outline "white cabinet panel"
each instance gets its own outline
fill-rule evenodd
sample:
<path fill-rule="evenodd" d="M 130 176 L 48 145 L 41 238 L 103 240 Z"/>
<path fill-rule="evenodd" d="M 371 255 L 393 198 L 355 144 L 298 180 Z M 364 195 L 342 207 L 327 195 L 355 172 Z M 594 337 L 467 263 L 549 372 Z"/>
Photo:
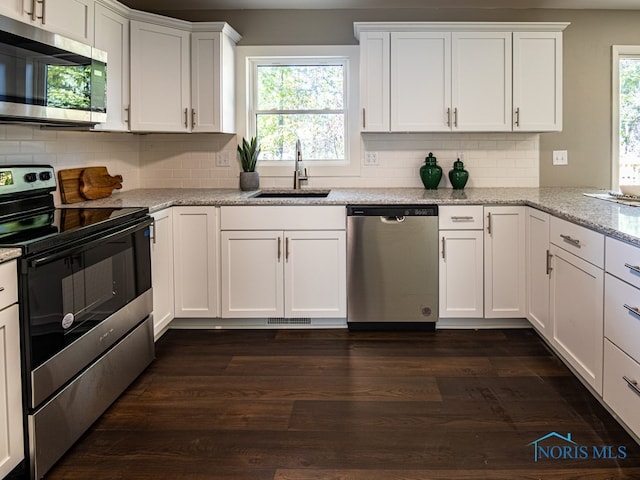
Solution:
<path fill-rule="evenodd" d="M 166 209 L 152 214 L 153 220 L 153 235 L 151 241 L 151 253 L 153 296 L 153 312 L 154 334 L 156 340 L 162 335 L 174 317 L 174 256 L 173 233 L 173 209 Z"/>
<path fill-rule="evenodd" d="M 524 318 L 526 314 L 526 308 L 525 267 L 526 263 L 525 246 L 525 212 L 524 207 L 496 206 L 498 207 L 485 207 L 485 235 L 484 239 L 485 257 L 485 318 Z"/>
<path fill-rule="evenodd" d="M 571 253 L 601 268 L 604 268 L 604 235 L 576 224 L 567 221 L 556 217 L 551 217 L 550 228 L 550 242 Z"/>
<path fill-rule="evenodd" d="M 606 271 L 636 287 L 640 288 L 640 248 L 636 246 L 628 244 L 618 240 L 607 237 L 605 242 L 606 248 L 606 256 L 605 261 L 606 267 Z"/>
<path fill-rule="evenodd" d="M 391 131 L 448 131 L 452 128 L 450 122 L 451 92 L 451 34 L 447 32 L 391 32 Z"/>
<path fill-rule="evenodd" d="M 452 37 L 452 83 L 453 129 L 459 131 L 511 131 L 512 65 L 511 32 L 453 32 Z"/>
<path fill-rule="evenodd" d="M 207 206 L 203 207 L 191 206 L 187 207 L 174 207 L 173 211 L 174 237 L 174 263 L 175 317 L 209 318 L 218 316 L 218 246 L 217 213 L 216 207 Z"/>
<path fill-rule="evenodd" d="M 602 394 L 603 338 L 603 315 L 604 275 L 601 269 L 552 244 L 549 249 L 552 256 L 551 268 L 550 318 L 553 328 L 552 343 L 560 354 L 597 393 Z"/>
<path fill-rule="evenodd" d="M 549 242 L 550 216 L 546 213 L 527 206 L 526 213 L 526 265 L 527 277 L 526 281 L 527 295 L 527 318 L 538 331 L 545 337 L 550 337 L 551 331 L 549 320 L 550 296 L 550 263 Z"/>
<path fill-rule="evenodd" d="M 386 32 L 367 32 L 360 35 L 360 101 L 362 112 L 362 132 L 388 132 L 390 128 L 390 34 Z"/>
<path fill-rule="evenodd" d="M 514 131 L 562 131 L 562 32 L 513 32 L 513 87 Z"/>
<path fill-rule="evenodd" d="M 95 130 L 120 131 L 126 131 L 130 128 L 128 124 L 129 118 L 128 112 L 129 106 L 129 83 L 130 77 L 129 62 L 129 20 L 124 17 L 101 5 L 95 4 L 94 44 L 96 48 L 107 52 L 108 57 L 107 106 L 107 122 L 95 126 Z"/>
<path fill-rule="evenodd" d="M 636 435 L 640 435 L 640 390 L 638 386 L 640 382 L 640 365 L 605 338 L 604 355 L 604 375 L 603 398 L 605 402 Z"/>
<path fill-rule="evenodd" d="M 640 292 L 637 288 L 622 281 L 607 273 L 605 277 L 604 335 L 637 362 L 640 362 Z"/>
<path fill-rule="evenodd" d="M 132 131 L 188 132 L 189 128 L 190 84 L 190 36 L 189 32 L 167 27 L 131 20 L 131 97 L 130 126 Z"/>

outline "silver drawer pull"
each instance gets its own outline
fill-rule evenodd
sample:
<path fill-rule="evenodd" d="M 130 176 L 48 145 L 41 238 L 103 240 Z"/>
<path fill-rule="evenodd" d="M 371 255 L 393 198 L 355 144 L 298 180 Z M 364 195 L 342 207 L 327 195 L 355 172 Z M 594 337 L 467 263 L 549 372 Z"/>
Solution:
<path fill-rule="evenodd" d="M 622 377 L 628 385 L 636 394 L 640 396 L 640 389 L 638 386 L 638 382 L 629 378 L 625 376 Z"/>
<path fill-rule="evenodd" d="M 471 216 L 451 216 L 451 220 L 454 222 L 462 222 L 473 221 L 475 217 Z"/>
<path fill-rule="evenodd" d="M 581 248 L 580 240 L 574 239 L 571 236 L 567 235 L 560 234 L 560 237 L 566 242 L 578 248 Z"/>
<path fill-rule="evenodd" d="M 625 263 L 624 266 L 637 273 L 640 273 L 640 266 L 634 266 L 627 263 Z"/>
<path fill-rule="evenodd" d="M 636 307 L 632 307 L 626 304 L 623 305 L 623 306 L 632 313 L 638 316 L 640 316 L 640 308 Z"/>

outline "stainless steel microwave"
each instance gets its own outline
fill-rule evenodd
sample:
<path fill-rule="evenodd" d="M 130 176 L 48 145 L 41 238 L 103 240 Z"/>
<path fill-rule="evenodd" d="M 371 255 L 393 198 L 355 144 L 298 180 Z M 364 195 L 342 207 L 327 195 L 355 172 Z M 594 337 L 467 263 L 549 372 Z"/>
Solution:
<path fill-rule="evenodd" d="M 0 15 L 0 122 L 30 122 L 60 124 L 94 124 L 106 121 L 107 53 L 90 46 Z"/>

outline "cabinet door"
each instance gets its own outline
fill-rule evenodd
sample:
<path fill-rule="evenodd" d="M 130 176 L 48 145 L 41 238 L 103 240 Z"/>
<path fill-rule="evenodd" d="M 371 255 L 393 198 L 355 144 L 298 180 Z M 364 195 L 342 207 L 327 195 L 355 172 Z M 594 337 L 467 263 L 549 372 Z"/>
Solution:
<path fill-rule="evenodd" d="M 218 316 L 218 246 L 216 220 L 217 215 L 215 207 L 197 207 L 177 207 L 173 209 L 174 235 L 174 261 L 175 317 L 205 318 Z"/>
<path fill-rule="evenodd" d="M 552 244 L 550 250 L 552 257 L 551 287 L 550 294 L 550 319 L 552 327 L 552 343 L 558 352 L 597 393 L 602 394 L 603 342 L 603 270 Z"/>
<path fill-rule="evenodd" d="M 220 33 L 211 33 L 200 32 L 192 34 L 191 43 L 191 91 L 192 95 L 191 124 L 192 132 L 212 132 L 219 131 L 220 117 L 220 76 L 219 72 L 220 52 Z"/>
<path fill-rule="evenodd" d="M 108 56 L 107 108 L 107 122 L 95 126 L 95 130 L 122 131 L 127 131 L 129 127 L 128 123 L 129 95 L 129 20 L 100 4 L 95 4 L 94 44 L 96 48 L 106 51 Z"/>
<path fill-rule="evenodd" d="M 447 32 L 391 32 L 391 131 L 449 131 L 451 127 L 451 34 Z"/>
<path fill-rule="evenodd" d="M 46 0 L 35 2 L 36 16 L 36 24 L 46 29 L 91 45 L 93 41 L 94 9 L 94 0 Z"/>
<path fill-rule="evenodd" d="M 550 337 L 549 314 L 549 292 L 550 288 L 549 281 L 550 277 L 549 226 L 550 221 L 548 214 L 527 206 L 526 213 L 526 266 L 527 276 L 526 280 L 527 296 L 527 318 L 538 331 L 545 337 Z"/>
<path fill-rule="evenodd" d="M 24 21 L 28 20 L 24 17 L 31 11 L 31 0 L 3 0 L 0 4 L 0 14 L 19 20 Z M 25 6 L 29 10 L 24 10 Z"/>
<path fill-rule="evenodd" d="M 18 305 L 16 304 L 0 311 L 0 372 L 0 431 L 4 432 L 0 437 L 0 478 L 3 478 L 21 462 L 24 457 L 22 413 L 22 395 L 20 349 Z"/>
<path fill-rule="evenodd" d="M 284 317 L 283 280 L 284 245 L 282 231 L 222 231 L 221 236 L 221 294 L 222 318 L 247 318 Z"/>
<path fill-rule="evenodd" d="M 510 131 L 512 127 L 511 105 L 512 93 L 512 45 L 510 32 L 453 32 L 452 37 L 452 89 L 453 129 L 459 131 Z"/>
<path fill-rule="evenodd" d="M 362 112 L 362 132 L 388 132 L 390 125 L 390 32 L 362 32 L 360 38 L 360 101 Z"/>
<path fill-rule="evenodd" d="M 142 131 L 185 132 L 189 130 L 190 84 L 189 33 L 181 30 L 131 20 L 131 130 Z"/>
<path fill-rule="evenodd" d="M 518 131 L 560 131 L 562 127 L 562 32 L 514 32 L 513 37 L 513 99 L 514 119 L 513 130 Z"/>
<path fill-rule="evenodd" d="M 174 317 L 174 295 L 173 218 L 171 209 L 166 209 L 152 214 L 154 220 L 153 227 L 153 234 L 151 242 L 152 283 L 153 287 L 153 309 L 154 335 L 156 340 L 160 337 Z"/>
<path fill-rule="evenodd" d="M 285 231 L 284 273 L 285 285 L 285 307 L 284 316 L 288 318 L 302 317 L 311 318 L 346 318 L 346 240 L 344 231 Z"/>
<path fill-rule="evenodd" d="M 484 317 L 483 300 L 483 230 L 440 231 L 439 290 L 439 316 L 445 318 L 480 318 Z"/>
<path fill-rule="evenodd" d="M 525 264 L 525 222 L 524 207 L 485 207 L 485 235 L 484 239 L 485 257 L 485 318 L 524 318 L 526 313 Z"/>

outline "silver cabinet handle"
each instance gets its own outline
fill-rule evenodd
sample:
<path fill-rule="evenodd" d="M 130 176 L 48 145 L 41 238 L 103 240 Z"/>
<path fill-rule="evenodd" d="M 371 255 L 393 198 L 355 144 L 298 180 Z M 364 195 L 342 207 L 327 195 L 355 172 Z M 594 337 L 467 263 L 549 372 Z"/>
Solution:
<path fill-rule="evenodd" d="M 451 107 L 447 108 L 446 116 L 447 118 L 446 123 L 448 127 L 451 127 Z"/>
<path fill-rule="evenodd" d="M 640 389 L 638 386 L 638 382 L 627 377 L 628 376 L 624 376 L 622 377 L 627 384 L 636 394 L 640 396 Z"/>
<path fill-rule="evenodd" d="M 280 237 L 278 237 L 277 246 L 277 256 L 278 262 L 280 262 L 282 254 L 282 238 Z"/>
<path fill-rule="evenodd" d="M 152 244 L 156 245 L 156 220 L 154 217 L 150 226 L 151 230 L 151 236 Z"/>
<path fill-rule="evenodd" d="M 184 111 L 184 127 L 187 128 L 188 128 L 188 108 L 185 108 Z"/>
<path fill-rule="evenodd" d="M 290 251 L 289 246 L 289 237 L 286 237 L 285 240 L 285 259 L 288 263 Z"/>
<path fill-rule="evenodd" d="M 363 129 L 366 128 L 366 109 L 364 108 L 362 108 L 362 125 Z"/>
<path fill-rule="evenodd" d="M 454 127 L 458 127 L 458 110 L 456 106 L 454 109 Z"/>
<path fill-rule="evenodd" d="M 519 127 L 520 125 L 520 112 L 519 107 L 515 109 L 515 122 L 514 120 L 515 126 Z"/>
<path fill-rule="evenodd" d="M 626 309 L 637 316 L 640 316 L 640 308 L 636 307 L 633 307 L 627 304 L 623 304 L 624 308 Z"/>
<path fill-rule="evenodd" d="M 624 266 L 629 269 L 636 273 L 640 273 L 640 266 L 634 266 L 630 264 L 626 263 L 625 262 Z"/>
<path fill-rule="evenodd" d="M 195 109 L 192 109 L 192 128 L 195 128 L 196 124 L 196 113 Z"/>
<path fill-rule="evenodd" d="M 453 222 L 464 222 L 473 221 L 475 217 L 471 216 L 452 216 L 450 217 Z"/>
<path fill-rule="evenodd" d="M 560 237 L 566 242 L 578 248 L 581 248 L 580 240 L 574 239 L 570 236 L 568 235 L 560 234 Z"/>
<path fill-rule="evenodd" d="M 487 215 L 487 232 L 490 236 L 492 233 L 492 215 L 490 211 Z"/>
<path fill-rule="evenodd" d="M 29 12 L 24 12 L 31 17 L 32 21 L 35 21 L 36 19 L 36 4 L 35 0 L 31 0 L 31 11 Z"/>
<path fill-rule="evenodd" d="M 130 124 L 130 105 L 128 105 L 128 106 L 124 108 L 124 110 L 126 113 L 126 117 L 124 120 L 125 123 Z"/>
<path fill-rule="evenodd" d="M 42 6 L 42 14 L 43 15 L 39 16 L 34 17 L 41 20 L 42 25 L 45 25 L 46 21 L 45 19 L 46 5 L 46 0 L 36 0 L 34 4 L 41 4 Z M 35 5 L 34 7 L 34 14 L 35 12 Z"/>
<path fill-rule="evenodd" d="M 548 249 L 546 252 L 546 274 L 549 276 L 552 270 L 551 264 L 551 260 L 553 256 L 550 252 Z"/>
<path fill-rule="evenodd" d="M 446 239 L 443 235 L 442 240 L 442 259 L 445 259 L 446 243 Z"/>

